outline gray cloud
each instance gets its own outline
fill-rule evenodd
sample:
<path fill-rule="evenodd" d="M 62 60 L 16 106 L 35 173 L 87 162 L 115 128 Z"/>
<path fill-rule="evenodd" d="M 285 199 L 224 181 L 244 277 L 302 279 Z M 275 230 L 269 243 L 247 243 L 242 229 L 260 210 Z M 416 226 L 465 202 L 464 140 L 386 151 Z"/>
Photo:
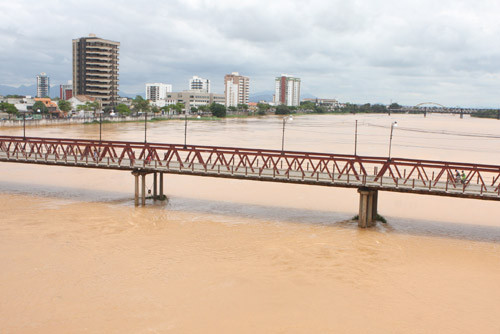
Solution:
<path fill-rule="evenodd" d="M 129 0 L 118 1 L 18 0 L 14 2 L 0 2 L 0 83 L 9 85 L 32 84 L 37 73 L 48 72 L 53 83 L 62 83 L 71 78 L 71 39 L 94 33 L 101 37 L 121 42 L 120 57 L 120 86 L 123 91 L 133 93 L 143 91 L 145 82 L 160 81 L 172 83 L 177 90 L 185 89 L 190 75 L 200 75 L 211 79 L 215 91 L 223 92 L 223 74 L 235 71 L 250 76 L 252 91 L 273 90 L 274 77 L 282 73 L 290 73 L 302 78 L 303 91 L 325 97 L 336 97 L 343 101 L 388 103 L 391 99 L 404 104 L 413 104 L 427 100 L 453 105 L 497 106 L 500 83 L 500 24 L 495 16 L 500 11 L 500 2 L 485 0 L 432 0 L 318 1 L 278 0 L 274 1 L 184 0 L 138 2 Z"/>

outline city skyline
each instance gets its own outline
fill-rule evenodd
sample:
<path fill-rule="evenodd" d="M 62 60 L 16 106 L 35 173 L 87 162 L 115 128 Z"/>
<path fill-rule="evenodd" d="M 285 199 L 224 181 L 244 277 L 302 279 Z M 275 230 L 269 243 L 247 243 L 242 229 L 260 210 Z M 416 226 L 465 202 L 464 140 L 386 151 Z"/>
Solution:
<path fill-rule="evenodd" d="M 62 84 L 71 79 L 71 40 L 93 33 L 103 38 L 120 41 L 120 93 L 134 94 L 142 91 L 146 82 L 169 82 L 175 87 L 184 87 L 187 79 L 194 75 L 210 79 L 213 92 L 224 92 L 224 74 L 238 71 L 251 79 L 251 93 L 273 90 L 275 77 L 282 73 L 292 73 L 302 79 L 301 92 L 352 103 L 388 103 L 392 100 L 407 105 L 430 101 L 452 106 L 499 107 L 497 93 L 500 89 L 500 70 L 497 64 L 500 57 L 499 26 L 495 16 L 500 4 L 491 1 L 433 2 L 426 0 L 401 3 L 387 0 L 360 4 L 337 1 L 328 2 L 314 1 L 307 5 L 297 2 L 272 2 L 254 1 L 237 4 L 227 1 L 212 3 L 194 0 L 186 2 L 174 1 L 167 3 L 156 1 L 150 9 L 130 1 L 101 3 L 94 0 L 68 4 L 53 0 L 40 3 L 29 0 L 21 0 L 14 3 L 0 3 L 0 41 L 4 47 L 0 51 L 0 85 L 33 85 L 35 74 L 47 72 L 53 84 Z"/>

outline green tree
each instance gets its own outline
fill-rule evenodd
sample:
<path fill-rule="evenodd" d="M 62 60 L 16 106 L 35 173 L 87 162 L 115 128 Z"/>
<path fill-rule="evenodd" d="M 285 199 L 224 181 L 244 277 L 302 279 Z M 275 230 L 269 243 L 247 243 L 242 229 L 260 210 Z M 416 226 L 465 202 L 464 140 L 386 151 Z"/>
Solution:
<path fill-rule="evenodd" d="M 179 102 L 175 104 L 170 106 L 172 110 L 173 110 L 178 114 L 182 114 L 185 106 L 184 105 L 184 104 Z"/>
<path fill-rule="evenodd" d="M 191 113 L 193 113 L 194 114 L 198 112 L 198 108 L 197 108 L 193 106 L 192 108 L 191 106 Z"/>
<path fill-rule="evenodd" d="M 126 105 L 124 104 L 118 104 L 115 109 L 118 114 L 122 116 L 126 116 L 130 114 L 131 112 L 130 108 Z"/>
<path fill-rule="evenodd" d="M 258 110 L 258 114 L 260 115 L 264 115 L 268 112 L 271 107 L 269 104 L 263 103 L 258 103 L 257 106 Z"/>
<path fill-rule="evenodd" d="M 387 109 L 385 105 L 379 104 L 375 104 L 371 106 L 371 109 L 373 113 L 386 113 L 387 111 Z"/>
<path fill-rule="evenodd" d="M 44 103 L 40 101 L 36 101 L 32 107 L 32 109 L 34 113 L 38 112 L 39 109 L 42 115 L 48 113 L 48 109 Z"/>
<path fill-rule="evenodd" d="M 213 116 L 221 118 L 226 117 L 226 108 L 224 105 L 220 104 L 214 102 L 214 103 L 211 104 L 209 109 L 212 113 Z"/>
<path fill-rule="evenodd" d="M 327 112 L 327 108 L 324 106 L 319 105 L 315 105 L 314 107 L 314 111 L 317 113 L 323 113 Z"/>
<path fill-rule="evenodd" d="M 84 104 L 77 105 L 77 110 L 80 111 L 89 111 L 91 110 L 89 106 L 88 102 Z"/>
<path fill-rule="evenodd" d="M 400 109 L 403 107 L 397 103 L 393 102 L 395 103 L 391 103 L 389 107 L 389 109 Z"/>
<path fill-rule="evenodd" d="M 133 98 L 132 104 L 133 110 L 136 112 L 147 112 L 149 111 L 151 107 L 149 101 L 150 100 L 146 100 L 139 95 L 138 94 L 134 100 Z"/>
<path fill-rule="evenodd" d="M 11 117 L 11 115 L 17 115 L 19 114 L 18 110 L 15 106 L 15 105 L 7 103 L 8 102 L 0 102 L 0 110 L 9 114 L 9 120 Z"/>
<path fill-rule="evenodd" d="M 276 107 L 275 115 L 284 115 L 289 114 L 291 113 L 291 109 L 287 106 L 282 104 Z"/>
<path fill-rule="evenodd" d="M 59 100 L 58 102 L 58 106 L 60 110 L 64 112 L 68 112 L 71 111 L 72 107 L 70 102 L 65 100 Z"/>
<path fill-rule="evenodd" d="M 316 106 L 314 102 L 310 101 L 304 101 L 300 103 L 300 107 L 299 108 L 305 111 L 309 111 L 311 112 L 315 110 Z"/>
<path fill-rule="evenodd" d="M 237 110 L 237 108 L 233 106 L 230 106 L 226 109 L 231 112 L 236 112 Z"/>
<path fill-rule="evenodd" d="M 356 104 L 346 103 L 343 109 L 344 112 L 347 112 L 355 114 L 355 113 L 359 112 L 359 108 Z"/>
<path fill-rule="evenodd" d="M 237 109 L 240 111 L 247 111 L 249 108 L 250 107 L 246 104 L 238 104 Z"/>
<path fill-rule="evenodd" d="M 97 111 L 101 109 L 101 103 L 98 101 L 94 101 L 92 102 L 86 102 L 87 105 L 88 103 L 88 108 L 93 111 L 94 117 L 95 119 Z"/>
<path fill-rule="evenodd" d="M 160 109 L 156 106 L 152 106 L 151 109 L 151 110 L 153 114 L 157 114 L 160 113 Z"/>

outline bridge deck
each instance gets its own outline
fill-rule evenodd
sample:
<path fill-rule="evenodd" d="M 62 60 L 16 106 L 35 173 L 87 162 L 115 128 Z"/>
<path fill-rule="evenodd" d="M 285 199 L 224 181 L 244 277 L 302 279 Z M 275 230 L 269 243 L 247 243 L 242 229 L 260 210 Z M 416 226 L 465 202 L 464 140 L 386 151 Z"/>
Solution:
<path fill-rule="evenodd" d="M 379 190 L 492 200 L 500 200 L 500 166 L 436 161 L 352 156 L 305 152 L 297 152 L 202 146 L 185 146 L 168 144 L 98 141 L 40 138 L 4 137 L 0 136 L 0 161 L 5 162 L 42 164 L 62 166 L 152 172 L 158 172 L 239 179 L 354 188 L 366 187 Z M 454 170 L 466 171 L 466 181 L 456 181 Z"/>

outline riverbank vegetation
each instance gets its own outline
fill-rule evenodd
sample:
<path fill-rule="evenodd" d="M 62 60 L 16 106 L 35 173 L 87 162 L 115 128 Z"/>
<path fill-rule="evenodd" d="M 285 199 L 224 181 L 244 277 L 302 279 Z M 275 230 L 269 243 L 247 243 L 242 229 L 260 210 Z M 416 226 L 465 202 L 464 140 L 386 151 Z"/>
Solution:
<path fill-rule="evenodd" d="M 492 109 L 488 110 L 481 110 L 474 113 L 471 113 L 471 117 L 484 118 L 500 119 L 500 110 Z"/>

